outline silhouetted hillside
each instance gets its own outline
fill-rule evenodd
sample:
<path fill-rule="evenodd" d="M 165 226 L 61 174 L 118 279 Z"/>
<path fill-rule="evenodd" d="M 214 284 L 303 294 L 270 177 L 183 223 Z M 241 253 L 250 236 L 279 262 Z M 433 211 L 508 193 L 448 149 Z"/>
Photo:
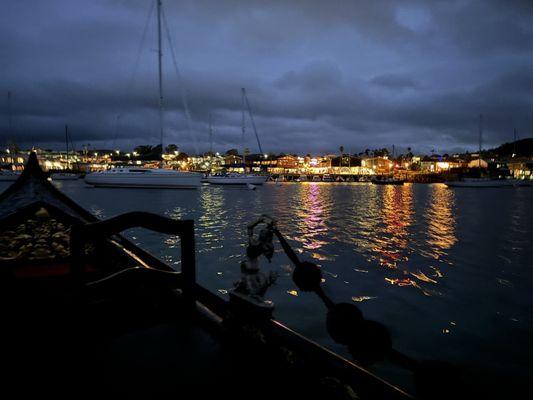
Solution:
<path fill-rule="evenodd" d="M 513 151 L 518 156 L 529 156 L 533 155 L 533 138 L 527 138 L 525 139 L 521 139 L 515 142 L 505 143 L 496 148 L 490 151 L 502 156 L 509 156 L 513 154 Z"/>

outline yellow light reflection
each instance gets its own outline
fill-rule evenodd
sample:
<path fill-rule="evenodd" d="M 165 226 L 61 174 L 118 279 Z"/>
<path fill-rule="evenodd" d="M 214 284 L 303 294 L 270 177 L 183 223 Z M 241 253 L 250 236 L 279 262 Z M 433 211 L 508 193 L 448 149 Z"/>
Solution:
<path fill-rule="evenodd" d="M 388 268 L 395 269 L 399 262 L 406 262 L 409 257 L 408 246 L 409 240 L 409 234 L 408 229 L 412 222 L 413 204 L 412 185 L 399 186 L 386 186 L 382 188 L 381 198 L 382 208 L 382 226 L 377 230 L 373 249 L 374 257 L 379 261 L 380 265 Z"/>
<path fill-rule="evenodd" d="M 425 212 L 424 216 L 428 224 L 427 237 L 425 249 L 421 249 L 421 253 L 425 256 L 438 260 L 447 255 L 447 251 L 458 241 L 455 234 L 455 218 L 453 209 L 455 198 L 454 199 L 455 192 L 447 189 L 445 185 L 442 184 L 430 185 L 431 195 L 430 200 Z"/>

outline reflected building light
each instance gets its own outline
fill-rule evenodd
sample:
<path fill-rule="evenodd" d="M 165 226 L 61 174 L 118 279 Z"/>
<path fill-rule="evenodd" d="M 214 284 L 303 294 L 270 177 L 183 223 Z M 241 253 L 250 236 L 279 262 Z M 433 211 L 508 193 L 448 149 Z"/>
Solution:
<path fill-rule="evenodd" d="M 455 216 L 452 208 L 455 200 L 454 196 L 455 192 L 447 189 L 444 185 L 432 185 L 431 199 L 424 215 L 428 225 L 427 238 L 427 254 L 433 258 L 440 259 L 447 254 L 447 250 L 451 248 L 456 243 L 457 239 L 455 235 Z"/>

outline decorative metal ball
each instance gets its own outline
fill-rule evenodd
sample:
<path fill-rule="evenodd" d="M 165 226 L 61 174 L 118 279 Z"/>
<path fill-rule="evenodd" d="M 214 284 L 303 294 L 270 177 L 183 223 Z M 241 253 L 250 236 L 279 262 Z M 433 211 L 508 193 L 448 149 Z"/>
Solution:
<path fill-rule="evenodd" d="M 304 261 L 296 266 L 293 272 L 293 281 L 300 290 L 304 292 L 317 291 L 320 286 L 322 278 L 322 274 L 319 267 L 315 264 L 310 262 Z"/>
<path fill-rule="evenodd" d="M 414 373 L 414 380 L 417 393 L 417 397 L 424 399 L 447 399 L 460 397 L 460 394 L 468 393 L 463 386 L 461 379 L 461 374 L 458 368 L 449 363 L 435 360 L 427 360 L 419 363 Z"/>
<path fill-rule="evenodd" d="M 333 305 L 335 306 L 328 311 L 326 323 L 329 335 L 338 343 L 346 345 L 350 344 L 355 336 L 357 337 L 361 325 L 364 320 L 362 312 L 355 305 L 347 303 L 340 303 Z"/>
<path fill-rule="evenodd" d="M 363 365 L 369 365 L 381 360 L 385 359 L 392 349 L 392 341 L 388 329 L 383 325 L 377 322 L 368 320 L 364 320 L 360 325 L 356 335 L 351 338 L 348 348 L 353 357 Z"/>

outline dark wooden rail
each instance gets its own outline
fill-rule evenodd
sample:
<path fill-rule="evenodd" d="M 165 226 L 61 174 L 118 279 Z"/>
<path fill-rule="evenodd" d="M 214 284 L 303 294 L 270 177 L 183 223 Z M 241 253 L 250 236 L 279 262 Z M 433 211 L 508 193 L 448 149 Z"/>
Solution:
<path fill-rule="evenodd" d="M 110 237 L 128 229 L 140 227 L 161 233 L 178 235 L 181 241 L 181 277 L 183 295 L 186 302 L 194 306 L 196 299 L 196 276 L 194 230 L 194 220 L 175 220 L 155 214 L 144 212 L 130 212 L 106 220 L 85 224 L 80 224 L 71 226 L 70 244 L 71 258 L 70 271 L 74 284 L 83 285 L 83 278 L 86 271 L 84 248 L 85 243 L 96 237 Z"/>

